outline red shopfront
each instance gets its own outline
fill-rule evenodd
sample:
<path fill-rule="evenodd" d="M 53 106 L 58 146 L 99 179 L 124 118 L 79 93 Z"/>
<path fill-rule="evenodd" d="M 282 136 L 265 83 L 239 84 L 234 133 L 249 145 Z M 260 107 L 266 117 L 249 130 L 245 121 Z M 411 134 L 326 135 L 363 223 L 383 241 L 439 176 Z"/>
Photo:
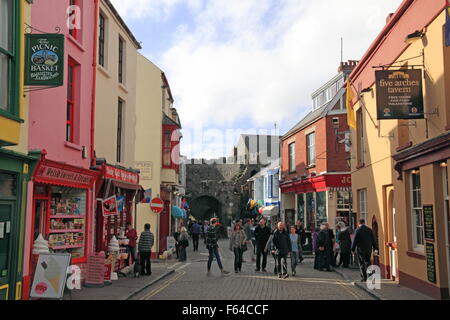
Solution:
<path fill-rule="evenodd" d="M 135 220 L 133 214 L 135 211 L 134 205 L 141 200 L 143 194 L 143 190 L 139 183 L 139 171 L 135 170 L 128 170 L 114 166 L 102 162 L 99 168 L 100 173 L 96 191 L 97 197 L 97 203 L 95 223 L 96 228 L 95 247 L 96 252 L 107 251 L 109 242 L 114 235 L 119 241 L 125 240 L 125 231 L 127 223 L 133 224 Z M 103 217 L 102 200 L 112 197 L 116 195 L 116 199 L 122 199 L 124 206 L 118 206 L 118 215 Z M 139 226 L 134 226 L 139 232 Z"/>
<path fill-rule="evenodd" d="M 42 158 L 36 168 L 32 179 L 33 183 L 32 217 L 30 229 L 32 233 L 30 251 L 30 274 L 24 277 L 24 293 L 26 297 L 31 283 L 36 258 L 32 254 L 33 245 L 36 238 L 41 234 L 48 242 L 50 252 L 61 253 L 70 253 L 72 257 L 72 264 L 82 265 L 87 262 L 87 258 L 91 251 L 90 223 L 92 219 L 92 200 L 94 186 L 98 173 L 94 171 L 65 164 Z"/>
<path fill-rule="evenodd" d="M 351 174 L 323 174 L 325 175 L 316 176 L 287 183 L 281 185 L 281 189 L 282 193 L 293 193 L 297 194 L 297 219 L 303 222 L 308 231 L 312 232 L 324 222 L 334 225 L 337 220 L 343 221 L 348 225 L 353 225 L 351 210 Z M 295 216 L 285 218 L 288 223 L 295 223 Z"/>

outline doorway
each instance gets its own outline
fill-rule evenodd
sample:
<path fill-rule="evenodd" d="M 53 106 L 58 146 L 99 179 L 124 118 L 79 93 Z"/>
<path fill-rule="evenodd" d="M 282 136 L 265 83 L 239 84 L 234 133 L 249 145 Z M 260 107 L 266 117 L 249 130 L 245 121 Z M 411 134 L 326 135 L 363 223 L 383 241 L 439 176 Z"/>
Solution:
<path fill-rule="evenodd" d="M 12 229 L 12 225 L 13 213 L 15 209 L 15 202 L 11 201 L 0 201 L 0 300 L 8 300 L 12 294 L 10 289 L 14 288 L 14 276 L 13 256 L 13 239 L 11 231 Z"/>
<path fill-rule="evenodd" d="M 449 193 L 448 168 L 447 167 L 442 167 L 443 188 L 444 204 L 444 213 L 446 217 L 447 235 L 447 239 L 446 243 L 447 249 L 447 263 L 448 273 L 449 289 L 450 287 L 450 214 Z"/>

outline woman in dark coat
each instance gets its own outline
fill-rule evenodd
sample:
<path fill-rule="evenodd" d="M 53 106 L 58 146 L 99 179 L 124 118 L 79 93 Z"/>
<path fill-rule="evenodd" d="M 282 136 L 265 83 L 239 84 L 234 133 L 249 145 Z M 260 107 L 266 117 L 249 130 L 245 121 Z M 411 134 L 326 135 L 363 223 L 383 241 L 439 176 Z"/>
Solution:
<path fill-rule="evenodd" d="M 351 247 L 352 243 L 350 233 L 348 227 L 342 227 L 338 235 L 340 247 L 340 258 L 343 265 L 343 268 L 348 268 L 349 266 L 350 261 Z"/>
<path fill-rule="evenodd" d="M 330 258 L 332 254 L 332 249 L 331 244 L 332 242 L 330 238 L 330 234 L 327 227 L 326 223 L 323 223 L 320 227 L 320 231 L 318 237 L 317 243 L 319 248 L 319 257 L 320 262 L 319 271 L 324 271 L 325 268 L 326 270 L 327 271 L 332 271 L 330 263 Z"/>

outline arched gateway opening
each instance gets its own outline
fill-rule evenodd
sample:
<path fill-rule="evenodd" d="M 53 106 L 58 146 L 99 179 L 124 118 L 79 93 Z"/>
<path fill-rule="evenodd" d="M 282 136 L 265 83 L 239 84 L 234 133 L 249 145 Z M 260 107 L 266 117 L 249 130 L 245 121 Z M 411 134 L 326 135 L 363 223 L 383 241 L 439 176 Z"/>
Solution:
<path fill-rule="evenodd" d="M 213 197 L 209 196 L 201 196 L 191 200 L 190 204 L 191 214 L 199 221 L 209 220 L 213 217 L 218 217 L 223 223 L 222 210 L 222 205 L 219 200 Z"/>

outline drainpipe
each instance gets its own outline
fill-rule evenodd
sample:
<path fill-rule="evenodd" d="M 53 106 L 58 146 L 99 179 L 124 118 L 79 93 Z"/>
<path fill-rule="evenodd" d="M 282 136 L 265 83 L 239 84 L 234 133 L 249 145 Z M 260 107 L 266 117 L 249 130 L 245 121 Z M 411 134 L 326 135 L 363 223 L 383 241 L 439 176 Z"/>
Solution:
<path fill-rule="evenodd" d="M 95 11 L 94 24 L 94 37 L 93 46 L 94 44 L 93 51 L 93 77 L 91 105 L 91 146 L 90 144 L 91 152 L 91 165 L 94 166 L 96 165 L 94 145 L 95 139 L 94 137 L 95 133 L 95 118 L 96 96 L 96 90 L 97 68 L 97 54 L 98 28 L 99 8 L 99 4 L 98 0 L 94 0 Z"/>

